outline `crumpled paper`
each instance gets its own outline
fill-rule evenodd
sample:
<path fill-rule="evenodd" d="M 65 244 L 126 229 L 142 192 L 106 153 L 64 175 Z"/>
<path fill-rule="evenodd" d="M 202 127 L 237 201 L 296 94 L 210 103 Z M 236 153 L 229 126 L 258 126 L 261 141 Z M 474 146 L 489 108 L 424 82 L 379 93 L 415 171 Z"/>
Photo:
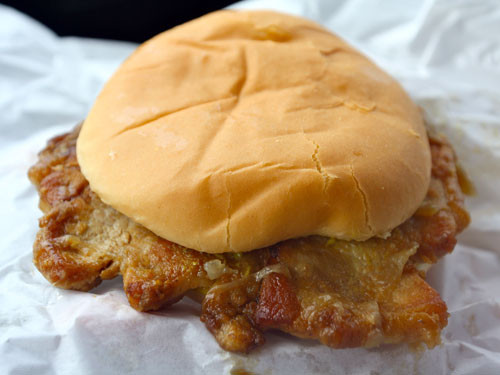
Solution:
<path fill-rule="evenodd" d="M 449 137 L 477 189 L 477 196 L 466 199 L 473 223 L 461 236 L 457 248 L 430 271 L 428 279 L 447 303 L 451 315 L 440 346 L 420 353 L 412 352 L 404 346 L 386 346 L 375 349 L 333 350 L 312 341 L 294 339 L 285 334 L 268 332 L 266 345 L 246 356 L 227 353 L 220 349 L 198 318 L 199 306 L 186 299 L 165 311 L 141 314 L 129 307 L 118 279 L 104 283 L 90 293 L 61 290 L 51 286 L 32 265 L 31 249 L 41 214 L 37 209 L 38 198 L 25 173 L 49 137 L 68 130 L 84 118 L 103 83 L 135 46 L 127 43 L 73 38 L 60 38 L 38 23 L 7 7 L 0 6 L 0 193 L 0 374 L 229 374 L 240 368 L 255 374 L 500 374 L 500 4 L 496 1 L 372 1 L 368 0 L 334 1 L 263 0 L 238 3 L 233 7 L 274 9 L 305 16 L 323 24 L 357 47 L 399 80 L 425 112 L 428 120 Z"/>

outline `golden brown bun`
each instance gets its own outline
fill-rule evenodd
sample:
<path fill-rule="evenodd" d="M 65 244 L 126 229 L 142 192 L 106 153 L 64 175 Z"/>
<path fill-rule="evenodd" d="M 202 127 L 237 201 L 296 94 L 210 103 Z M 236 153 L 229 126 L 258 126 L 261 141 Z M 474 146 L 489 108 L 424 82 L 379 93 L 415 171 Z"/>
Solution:
<path fill-rule="evenodd" d="M 123 64 L 104 87 L 83 126 L 78 142 L 78 161 L 92 188 L 104 201 L 162 237 L 190 248 L 207 252 L 247 251 L 273 244 L 286 239 L 316 234 L 338 238 L 362 240 L 386 233 L 411 216 L 425 196 L 430 178 L 430 153 L 425 129 L 420 112 L 396 82 L 353 48 L 315 23 L 299 18 L 272 12 L 247 12 L 219 11 L 160 34 L 144 44 Z"/>

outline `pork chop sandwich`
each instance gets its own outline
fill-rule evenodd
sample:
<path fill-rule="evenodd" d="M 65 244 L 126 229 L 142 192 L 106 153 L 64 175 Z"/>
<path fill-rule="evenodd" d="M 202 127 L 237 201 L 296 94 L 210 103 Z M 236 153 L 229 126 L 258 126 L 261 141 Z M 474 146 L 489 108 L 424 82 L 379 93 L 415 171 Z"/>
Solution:
<path fill-rule="evenodd" d="M 298 337 L 316 339 L 333 348 L 368 347 L 389 343 L 435 346 L 448 319 L 447 307 L 437 292 L 425 282 L 425 271 L 456 245 L 455 237 L 469 222 L 458 177 L 454 152 L 443 137 L 428 134 L 421 113 L 399 84 L 360 53 L 322 27 L 302 18 L 266 11 L 218 11 L 165 32 L 140 46 L 107 82 L 83 124 L 70 133 L 52 139 L 28 174 L 40 192 L 40 206 L 44 213 L 34 247 L 34 262 L 42 274 L 57 287 L 86 291 L 121 273 L 130 305 L 143 312 L 167 307 L 188 295 L 202 302 L 201 319 L 225 350 L 247 352 L 265 342 L 264 330 L 277 329 Z"/>

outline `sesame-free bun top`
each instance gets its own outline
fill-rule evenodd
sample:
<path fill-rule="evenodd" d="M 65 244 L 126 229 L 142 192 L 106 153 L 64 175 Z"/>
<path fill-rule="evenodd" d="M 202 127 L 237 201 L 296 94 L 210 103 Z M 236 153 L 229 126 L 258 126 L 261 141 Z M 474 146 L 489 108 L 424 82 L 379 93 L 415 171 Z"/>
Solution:
<path fill-rule="evenodd" d="M 78 160 L 91 188 L 102 200 L 163 238 L 193 249 L 211 253 L 249 251 L 288 239 L 311 235 L 360 240 L 387 233 L 412 215 L 425 196 L 430 178 L 430 150 L 421 114 L 399 84 L 357 51 L 322 27 L 305 19 L 268 11 L 219 11 L 166 31 L 140 46 L 121 66 L 103 88 L 82 127 L 77 146 Z"/>

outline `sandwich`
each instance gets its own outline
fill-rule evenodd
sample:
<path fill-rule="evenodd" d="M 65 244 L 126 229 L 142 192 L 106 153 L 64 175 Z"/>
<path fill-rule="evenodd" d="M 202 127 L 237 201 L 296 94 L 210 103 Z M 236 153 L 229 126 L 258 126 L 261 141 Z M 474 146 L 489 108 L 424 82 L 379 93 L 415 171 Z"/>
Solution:
<path fill-rule="evenodd" d="M 69 133 L 51 139 L 28 175 L 39 191 L 42 216 L 34 246 L 34 262 L 39 271 L 56 287 L 85 291 L 121 274 L 130 306 L 142 312 L 168 307 L 187 296 L 201 302 L 201 319 L 223 349 L 236 352 L 247 352 L 265 343 L 265 330 L 280 330 L 301 338 L 315 339 L 333 348 L 372 347 L 393 342 L 433 348 L 448 320 L 447 304 L 425 280 L 426 270 L 454 248 L 457 235 L 469 224 L 455 152 L 443 136 L 433 132 L 425 123 L 421 111 L 393 78 L 348 44 L 316 23 L 294 16 L 268 11 L 217 11 L 167 31 L 142 44 L 108 80 L 83 123 Z"/>

